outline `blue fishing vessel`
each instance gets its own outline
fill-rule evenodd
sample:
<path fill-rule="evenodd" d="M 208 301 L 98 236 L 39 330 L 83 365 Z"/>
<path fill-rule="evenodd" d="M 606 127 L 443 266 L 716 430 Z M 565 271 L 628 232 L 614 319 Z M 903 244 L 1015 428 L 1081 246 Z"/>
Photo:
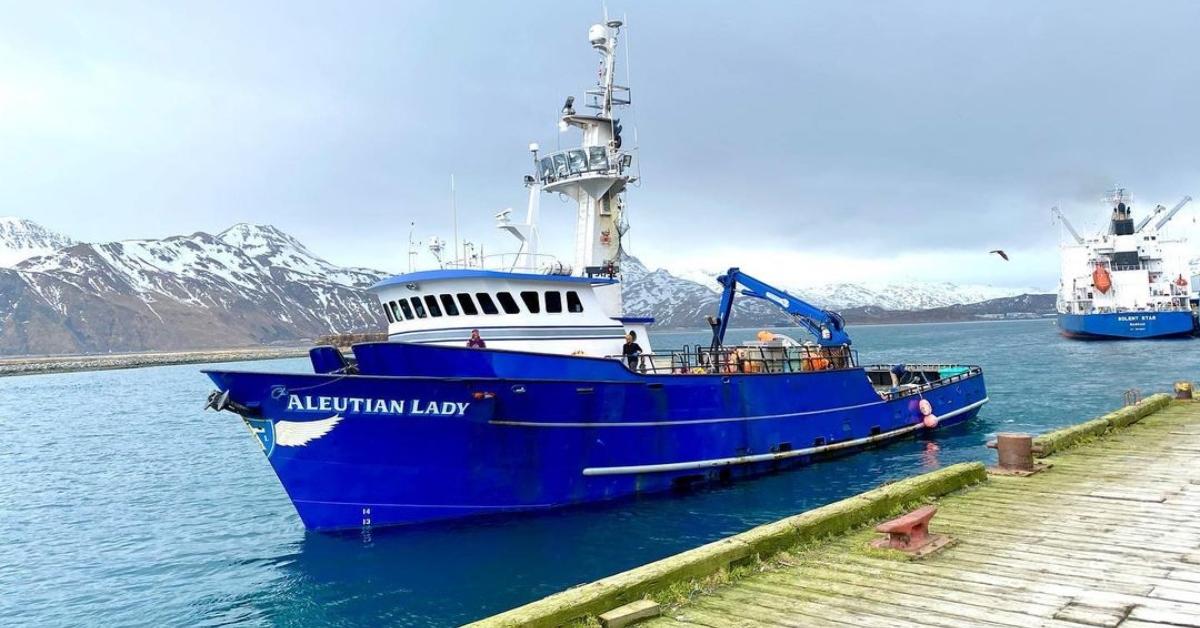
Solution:
<path fill-rule="evenodd" d="M 1192 336 L 1196 329 L 1195 296 L 1191 293 L 1184 238 L 1168 238 L 1163 230 L 1191 198 L 1186 196 L 1170 210 L 1160 205 L 1135 225 L 1132 213 L 1132 199 L 1125 189 L 1117 188 L 1107 198 L 1111 208 L 1111 216 L 1105 233 L 1089 238 L 1082 237 L 1056 207 L 1052 210 L 1072 237 L 1062 248 L 1062 274 L 1058 302 L 1058 324 L 1064 336 L 1079 339 L 1140 339 Z"/>
<path fill-rule="evenodd" d="M 724 292 L 710 319 L 711 340 L 705 344 L 656 352 L 646 332 L 653 319 L 625 314 L 620 291 L 621 236 L 628 230 L 623 193 L 635 178 L 632 153 L 623 149 L 616 109 L 630 102 L 628 88 L 614 84 L 615 51 L 622 23 L 611 21 L 590 28 L 589 41 L 601 56 L 598 86 L 586 92 L 591 113 L 576 113 L 573 98 L 566 99 L 559 123 L 582 130 L 581 146 L 543 156 L 533 144 L 533 172 L 524 178 L 530 195 L 525 223 L 512 223 L 508 210 L 498 215 L 499 226 L 521 242 L 518 254 L 488 260 L 462 255 L 436 269 L 398 275 L 373 287 L 388 323 L 388 341 L 354 344 L 350 357 L 330 345 L 311 349 L 312 373 L 205 371 L 216 385 L 207 407 L 238 414 L 262 449 L 307 528 L 333 530 L 423 522 L 588 503 L 771 472 L 967 421 L 989 400 L 979 367 L 949 364 L 860 364 L 842 319 L 732 267 L 719 280 Z M 759 298 L 777 306 L 813 336 L 806 342 L 764 332 L 753 342 L 730 346 L 725 340 L 738 297 Z M 538 252 L 537 201 L 543 193 L 562 194 L 577 203 L 574 265 L 562 264 Z"/>

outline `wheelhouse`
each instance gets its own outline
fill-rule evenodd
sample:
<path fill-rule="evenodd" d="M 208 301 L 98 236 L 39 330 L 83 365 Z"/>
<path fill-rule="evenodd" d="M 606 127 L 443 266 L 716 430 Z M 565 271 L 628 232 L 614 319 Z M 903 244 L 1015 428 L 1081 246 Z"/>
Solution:
<path fill-rule="evenodd" d="M 649 346 L 644 329 L 653 319 L 624 319 L 620 317 L 619 285 L 613 279 L 604 277 L 583 277 L 470 269 L 426 271 L 400 275 L 381 282 L 371 288 L 378 298 L 388 323 L 388 336 L 390 341 L 457 346 L 465 344 L 473 330 L 478 330 L 487 347 L 548 353 L 601 356 L 620 352 L 626 331 L 636 331 L 643 347 Z"/>

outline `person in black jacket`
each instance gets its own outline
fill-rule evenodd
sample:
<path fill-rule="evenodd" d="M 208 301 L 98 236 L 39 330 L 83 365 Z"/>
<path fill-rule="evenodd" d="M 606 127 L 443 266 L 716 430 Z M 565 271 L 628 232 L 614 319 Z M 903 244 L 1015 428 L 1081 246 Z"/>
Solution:
<path fill-rule="evenodd" d="M 631 331 L 626 334 L 622 354 L 628 366 L 631 370 L 637 370 L 643 351 L 639 344 L 636 341 L 636 332 Z"/>

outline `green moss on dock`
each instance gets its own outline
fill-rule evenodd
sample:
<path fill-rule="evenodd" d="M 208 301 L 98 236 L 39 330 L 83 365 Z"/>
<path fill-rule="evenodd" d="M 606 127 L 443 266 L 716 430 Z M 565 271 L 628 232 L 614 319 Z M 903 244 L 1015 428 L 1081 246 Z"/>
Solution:
<path fill-rule="evenodd" d="M 531 626 L 588 625 L 589 618 L 635 600 L 652 597 L 661 603 L 677 604 L 711 587 L 720 586 L 749 574 L 771 569 L 771 560 L 782 552 L 821 542 L 867 524 L 883 520 L 934 498 L 986 480 L 986 471 L 981 463 L 961 463 L 932 472 L 881 486 L 868 492 L 738 534 L 646 565 L 559 593 L 499 615 L 476 622 L 473 626 Z"/>
<path fill-rule="evenodd" d="M 1172 399 L 1169 394 L 1161 393 L 1146 398 L 1136 404 L 1121 409 L 1089 421 L 1057 430 L 1037 437 L 1034 444 L 1040 448 L 1039 456 L 1047 456 L 1082 444 L 1103 436 L 1112 430 L 1127 427 L 1170 404 Z"/>

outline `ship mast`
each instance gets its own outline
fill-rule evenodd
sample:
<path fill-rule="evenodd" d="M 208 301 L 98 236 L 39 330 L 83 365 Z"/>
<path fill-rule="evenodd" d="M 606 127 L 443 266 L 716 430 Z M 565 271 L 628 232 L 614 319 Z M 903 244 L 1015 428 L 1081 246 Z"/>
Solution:
<path fill-rule="evenodd" d="M 590 44 L 601 56 L 595 87 L 585 92 L 585 106 L 595 111 L 588 113 L 577 113 L 573 96 L 567 97 L 561 111 L 560 129 L 579 128 L 583 138 L 579 147 L 539 158 L 535 180 L 545 192 L 566 195 L 578 204 L 575 234 L 574 269 L 577 273 L 596 276 L 617 274 L 621 235 L 627 227 L 623 219 L 623 193 L 631 179 L 632 155 L 622 150 L 621 121 L 615 116 L 617 108 L 631 104 L 629 87 L 614 84 L 616 52 L 622 21 L 612 20 L 589 27 L 588 34 Z"/>

